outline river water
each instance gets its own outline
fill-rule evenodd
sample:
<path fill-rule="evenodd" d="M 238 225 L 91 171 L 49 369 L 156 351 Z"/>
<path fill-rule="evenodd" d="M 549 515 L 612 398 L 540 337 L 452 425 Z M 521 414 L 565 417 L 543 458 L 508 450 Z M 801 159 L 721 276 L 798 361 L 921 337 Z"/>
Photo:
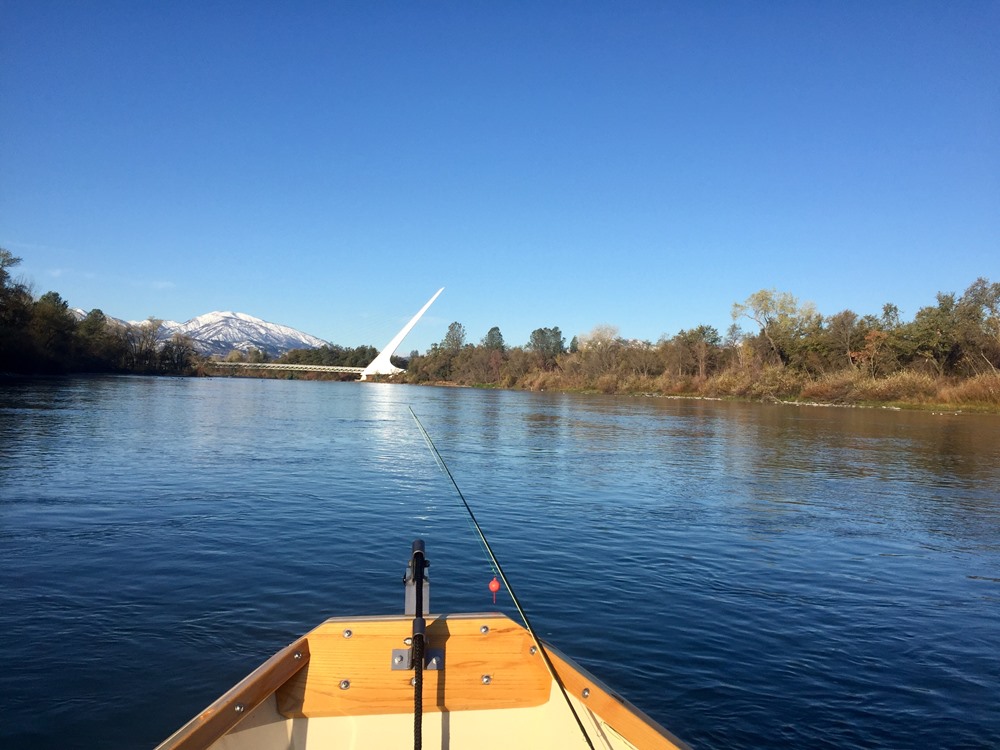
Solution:
<path fill-rule="evenodd" d="M 153 746 L 273 652 L 329 616 L 402 612 L 401 580 L 412 538 L 425 538 L 431 563 L 432 611 L 514 611 L 504 591 L 494 607 L 487 585 L 493 574 L 460 502 L 425 445 L 407 407 L 419 415 L 474 510 L 537 630 L 681 738 L 698 748 L 1000 748 L 1000 417 L 278 380 L 113 377 L 0 382 L 0 748 L 140 748 Z"/>

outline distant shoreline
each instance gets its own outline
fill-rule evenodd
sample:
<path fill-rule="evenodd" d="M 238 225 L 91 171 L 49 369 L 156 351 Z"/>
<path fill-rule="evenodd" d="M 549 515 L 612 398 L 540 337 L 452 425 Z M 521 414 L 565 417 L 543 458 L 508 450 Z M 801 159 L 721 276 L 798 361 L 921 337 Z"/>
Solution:
<path fill-rule="evenodd" d="M 947 415 L 977 414 L 1000 415 L 1000 404 L 981 401 L 958 403 L 929 400 L 908 400 L 839 402 L 814 399 L 781 398 L 775 395 L 751 396 L 736 394 L 665 393 L 654 390 L 620 390 L 608 391 L 595 388 L 575 388 L 554 386 L 537 388 L 491 384 L 470 384 L 444 380 L 413 382 L 404 377 L 375 378 L 371 382 L 453 388 L 611 396 L 639 398 L 768 404 L 816 408 L 866 409 L 896 411 L 918 411 Z M 0 371 L 0 382 L 20 380 L 50 380 L 70 378 L 91 378 L 111 376 L 179 377 L 238 378 L 340 382 L 356 382 L 321 373 L 286 372 L 250 371 L 224 374 L 200 372 L 180 374 L 104 373 L 23 374 Z M 992 376 L 994 392 L 1000 395 L 1000 375 Z"/>
<path fill-rule="evenodd" d="M 846 403 L 770 398 L 753 398 L 737 396 L 713 396 L 694 394 L 667 394 L 651 392 L 614 392 L 608 393 L 595 389 L 562 389 L 556 388 L 532 390 L 522 388 L 487 385 L 470 385 L 444 381 L 424 382 L 416 385 L 450 388 L 460 388 L 548 393 L 559 393 L 636 398 L 742 403 L 819 408 L 861 409 L 895 411 L 919 411 L 928 413 L 954 415 L 973 414 L 1000 415 L 1000 405 L 985 404 L 957 405 L 941 403 L 896 401 L 883 403 L 873 402 Z M 387 380 L 382 382 L 391 383 L 395 381 Z"/>

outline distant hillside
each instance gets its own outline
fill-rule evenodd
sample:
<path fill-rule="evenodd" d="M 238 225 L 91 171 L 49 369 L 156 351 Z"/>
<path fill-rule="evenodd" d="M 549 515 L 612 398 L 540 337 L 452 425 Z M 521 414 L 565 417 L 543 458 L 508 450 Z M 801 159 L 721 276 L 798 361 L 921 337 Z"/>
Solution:
<path fill-rule="evenodd" d="M 163 328 L 165 339 L 178 332 L 192 339 L 200 352 L 209 355 L 224 355 L 234 350 L 247 351 L 252 348 L 260 350 L 271 356 L 277 356 L 291 349 L 305 348 L 309 349 L 323 347 L 328 342 L 290 327 L 265 321 L 244 313 L 232 312 L 211 312 L 194 318 L 182 324 L 164 321 Z"/>
<path fill-rule="evenodd" d="M 159 336 L 163 341 L 178 333 L 191 339 L 200 354 L 224 356 L 234 350 L 246 352 L 253 348 L 262 351 L 274 358 L 292 349 L 310 349 L 325 346 L 328 342 L 290 327 L 265 321 L 244 313 L 226 311 L 221 313 L 217 311 L 200 315 L 183 323 L 172 321 L 162 321 Z M 124 321 L 108 317 L 109 320 L 130 325 L 142 325 L 145 321 Z M 86 315 L 84 311 L 78 309 L 73 311 L 80 320 Z"/>

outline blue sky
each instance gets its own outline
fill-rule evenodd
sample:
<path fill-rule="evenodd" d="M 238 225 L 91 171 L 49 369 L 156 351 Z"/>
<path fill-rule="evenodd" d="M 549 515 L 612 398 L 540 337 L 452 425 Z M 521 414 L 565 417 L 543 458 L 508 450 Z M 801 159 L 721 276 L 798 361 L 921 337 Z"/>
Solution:
<path fill-rule="evenodd" d="M 427 349 L 457 319 L 476 342 L 497 324 L 509 344 L 523 344 L 537 327 L 559 326 L 567 338 L 610 323 L 625 337 L 653 340 L 704 323 L 726 330 L 732 305 L 763 287 L 787 291 L 828 315 L 847 308 L 866 315 L 893 301 L 908 319 L 940 291 L 961 292 L 980 275 L 1000 282 L 1000 8 L 998 2 L 323 2 L 277 3 L 0 0 L 0 245 L 24 259 L 18 271 L 39 293 L 55 289 L 72 305 L 128 319 L 185 319 L 214 310 L 241 311 L 345 345 L 382 344 L 442 285 L 446 290 L 400 349 Z"/>

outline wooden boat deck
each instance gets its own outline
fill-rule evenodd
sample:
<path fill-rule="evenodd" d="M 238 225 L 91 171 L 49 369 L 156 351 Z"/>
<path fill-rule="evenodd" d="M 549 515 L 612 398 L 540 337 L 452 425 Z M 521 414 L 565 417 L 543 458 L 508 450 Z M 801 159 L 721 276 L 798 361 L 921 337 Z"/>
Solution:
<path fill-rule="evenodd" d="M 393 663 L 412 631 L 412 617 L 401 615 L 363 618 L 332 618 L 279 652 L 166 741 L 156 750 L 243 750 L 331 748 L 373 748 L 413 746 L 413 672 Z M 440 651 L 444 669 L 423 671 L 423 748 L 478 749 L 535 747 L 584 748 L 588 745 L 527 631 L 505 616 L 496 613 L 427 616 L 427 647 Z M 549 646 L 545 649 L 595 747 L 622 750 L 633 748 L 673 749 L 687 746 Z"/>

